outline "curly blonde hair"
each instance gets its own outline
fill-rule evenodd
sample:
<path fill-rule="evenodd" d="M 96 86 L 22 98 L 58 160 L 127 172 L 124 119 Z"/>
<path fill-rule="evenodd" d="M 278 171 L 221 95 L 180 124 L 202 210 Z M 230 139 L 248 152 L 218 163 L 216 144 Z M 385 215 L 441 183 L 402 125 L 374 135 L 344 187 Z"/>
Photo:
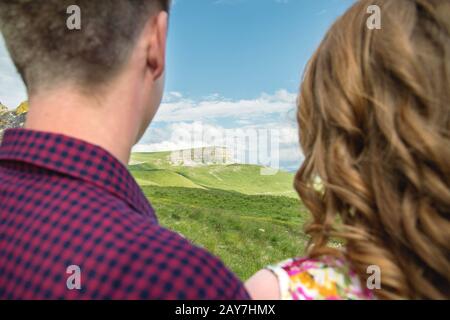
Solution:
<path fill-rule="evenodd" d="M 381 268 L 381 289 L 374 292 L 380 299 L 441 299 L 450 297 L 450 83 L 450 0 L 360 0 L 332 26 L 309 63 L 305 73 L 298 102 L 298 120 L 300 128 L 300 141 L 306 159 L 296 175 L 295 187 L 312 215 L 312 220 L 305 229 L 310 236 L 308 252 L 311 257 L 333 255 L 346 258 L 365 284 L 367 279 L 367 266 L 376 265 Z M 366 9 L 371 5 L 378 5 L 381 9 L 382 28 L 371 30 L 366 25 L 369 15 Z M 339 239 L 345 243 L 345 250 L 328 247 L 330 239 Z M 318 189 L 315 182 L 318 177 L 322 182 L 322 188 Z"/>

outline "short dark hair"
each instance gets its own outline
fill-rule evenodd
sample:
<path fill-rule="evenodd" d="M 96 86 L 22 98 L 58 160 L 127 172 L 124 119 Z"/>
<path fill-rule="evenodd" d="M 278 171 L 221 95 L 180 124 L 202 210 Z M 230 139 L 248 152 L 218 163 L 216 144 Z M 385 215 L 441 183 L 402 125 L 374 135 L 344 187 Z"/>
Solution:
<path fill-rule="evenodd" d="M 89 87 L 99 84 L 103 84 L 118 72 L 127 60 L 137 38 L 149 16 L 163 10 L 168 12 L 171 0 L 0 0 L 0 28 L 12 58 L 29 91 L 33 92 L 37 87 L 50 86 L 67 78 L 85 87 Z M 81 10 L 81 30 L 69 30 L 66 23 L 69 16 L 67 10 L 70 5 L 77 5 Z"/>

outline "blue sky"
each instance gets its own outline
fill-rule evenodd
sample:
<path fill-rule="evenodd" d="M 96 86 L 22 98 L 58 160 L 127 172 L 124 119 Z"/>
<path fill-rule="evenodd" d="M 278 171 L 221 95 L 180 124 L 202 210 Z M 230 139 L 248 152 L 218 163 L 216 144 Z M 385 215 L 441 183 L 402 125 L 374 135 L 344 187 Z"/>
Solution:
<path fill-rule="evenodd" d="M 353 1 L 343 0 L 176 0 L 172 12 L 168 56 L 168 78 L 167 87 L 168 91 L 180 91 L 197 98 L 213 93 L 218 93 L 224 96 L 235 99 L 255 97 L 264 92 L 273 92 L 278 89 L 297 90 L 301 73 L 304 66 L 333 20 L 350 6 Z"/>
<path fill-rule="evenodd" d="M 279 147 L 277 153 L 281 167 L 288 170 L 296 170 L 302 158 L 297 141 L 297 127 L 295 121 L 295 101 L 302 73 L 305 65 L 333 21 L 352 4 L 354 0 L 175 0 L 171 12 L 168 48 L 166 93 L 164 101 L 154 122 L 134 150 L 139 151 L 158 151 L 213 144 L 227 144 L 221 139 L 206 141 L 204 136 L 219 136 L 231 130 L 263 130 L 277 132 L 279 136 Z M 2 42 L 0 40 L 0 102 L 12 108 L 26 98 L 23 85 L 12 64 Z M 186 136 L 194 136 L 189 142 Z M 246 146 L 251 149 L 256 147 Z"/>

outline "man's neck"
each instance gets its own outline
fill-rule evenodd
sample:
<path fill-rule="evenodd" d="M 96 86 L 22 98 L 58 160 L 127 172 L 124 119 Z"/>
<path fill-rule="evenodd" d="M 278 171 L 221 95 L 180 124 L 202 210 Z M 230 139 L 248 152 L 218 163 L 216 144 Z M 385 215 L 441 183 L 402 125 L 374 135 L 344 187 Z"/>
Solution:
<path fill-rule="evenodd" d="M 105 98 L 102 102 L 96 97 L 87 97 L 67 89 L 59 89 L 59 90 L 30 97 L 30 108 L 24 128 L 62 134 L 82 140 L 101 147 L 108 151 L 125 165 L 128 163 L 131 150 L 137 136 L 138 126 L 136 117 L 127 106 L 131 106 L 134 101 L 125 101 L 120 92 Z"/>

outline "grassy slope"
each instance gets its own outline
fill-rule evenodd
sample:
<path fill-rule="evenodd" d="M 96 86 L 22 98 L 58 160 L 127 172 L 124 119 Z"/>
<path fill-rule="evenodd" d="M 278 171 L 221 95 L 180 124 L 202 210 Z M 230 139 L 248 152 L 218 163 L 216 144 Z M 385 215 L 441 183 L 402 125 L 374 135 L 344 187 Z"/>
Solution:
<path fill-rule="evenodd" d="M 197 184 L 185 177 L 175 172 L 168 170 L 154 170 L 143 171 L 134 171 L 136 180 L 140 186 L 153 185 L 160 186 L 175 187 L 198 188 L 203 188 Z"/>
<path fill-rule="evenodd" d="M 176 173 L 181 176 L 191 181 L 191 185 L 185 185 L 180 181 L 174 186 L 189 187 L 200 187 L 213 188 L 240 192 L 246 194 L 255 194 L 280 195 L 288 197 L 298 198 L 292 187 L 293 175 L 289 173 L 280 170 L 276 175 L 265 176 L 260 174 L 261 167 L 253 165 L 216 165 L 193 167 L 171 166 L 169 162 L 170 152 L 162 152 L 160 153 L 136 153 L 132 155 L 132 161 L 137 164 L 130 166 L 131 172 L 140 172 L 134 176 L 141 180 L 139 182 L 145 184 L 168 186 L 173 185 L 147 174 L 144 180 L 142 180 L 141 172 L 145 170 L 149 171 L 153 170 L 166 170 L 172 173 Z"/>
<path fill-rule="evenodd" d="M 260 167 L 243 165 L 187 167 L 172 167 L 168 162 L 169 153 L 161 153 L 143 154 L 133 154 L 132 160 L 135 164 L 129 168 L 156 210 L 161 224 L 184 235 L 198 245 L 206 248 L 219 257 L 241 278 L 245 279 L 264 266 L 303 253 L 306 239 L 301 230 L 306 214 L 292 189 L 292 174 L 281 172 L 274 176 L 263 176 L 259 174 Z"/>
<path fill-rule="evenodd" d="M 292 187 L 293 175 L 283 171 L 279 171 L 276 175 L 264 176 L 260 174 L 261 167 L 249 165 L 229 165 L 227 166 L 208 166 L 195 168 L 191 169 L 187 167 L 180 168 L 178 171 L 183 175 L 198 184 L 208 187 L 226 190 L 230 190 L 240 192 L 246 194 L 255 194 L 282 195 L 290 197 L 297 197 Z"/>
<path fill-rule="evenodd" d="M 151 201 L 158 214 L 161 224 L 184 235 L 196 244 L 206 248 L 219 257 L 242 279 L 246 279 L 259 269 L 267 265 L 284 259 L 302 254 L 305 244 L 305 235 L 300 231 L 305 215 L 299 211 L 299 204 L 297 200 L 285 197 L 265 196 L 251 196 L 231 191 L 217 190 L 205 190 L 185 188 L 157 187 L 148 186 L 143 188 L 146 195 Z"/>

